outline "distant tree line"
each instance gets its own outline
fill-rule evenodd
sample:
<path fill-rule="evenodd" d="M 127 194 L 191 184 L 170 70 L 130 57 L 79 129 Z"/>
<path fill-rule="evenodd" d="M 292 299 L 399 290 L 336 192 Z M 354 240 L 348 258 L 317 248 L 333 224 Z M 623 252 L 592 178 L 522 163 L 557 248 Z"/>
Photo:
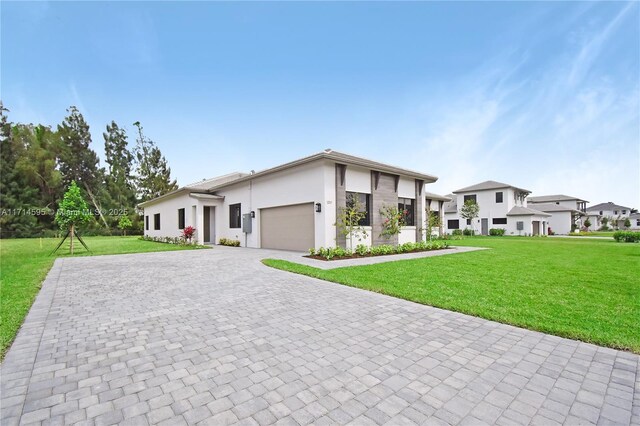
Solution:
<path fill-rule="evenodd" d="M 67 187 L 75 180 L 88 204 L 92 218 L 86 226 L 86 233 L 109 234 L 115 231 L 120 221 L 125 217 L 131 221 L 133 230 L 142 231 L 142 220 L 136 204 L 164 194 L 177 188 L 176 181 L 171 178 L 171 170 L 157 145 L 144 135 L 142 126 L 139 122 L 133 123 L 137 129 L 135 143 L 131 147 L 127 132 L 114 121 L 107 125 L 103 134 L 106 166 L 101 166 L 98 156 L 92 148 L 93 142 L 89 127 L 80 111 L 73 105 L 67 110 L 68 114 L 54 130 L 50 125 L 14 123 L 9 120 L 8 111 L 0 100 L 0 233 L 2 237 L 27 237 L 54 234 L 58 229 L 54 221 L 55 215 Z"/>

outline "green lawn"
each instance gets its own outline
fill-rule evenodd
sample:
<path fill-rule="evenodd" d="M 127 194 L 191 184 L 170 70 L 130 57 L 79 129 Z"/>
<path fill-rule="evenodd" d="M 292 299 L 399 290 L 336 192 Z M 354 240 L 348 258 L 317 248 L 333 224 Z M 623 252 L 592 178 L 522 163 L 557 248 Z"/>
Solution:
<path fill-rule="evenodd" d="M 326 271 L 285 261 L 269 259 L 263 262 L 269 266 L 322 279 L 382 293 L 425 304 L 561 336 L 640 353 L 640 244 L 622 243 L 605 240 L 509 237 L 478 237 L 450 242 L 454 245 L 488 247 L 488 250 L 354 267 L 344 267 Z"/>
<path fill-rule="evenodd" d="M 70 257 L 67 242 L 53 257 L 48 254 L 59 244 L 59 239 L 42 238 L 44 239 L 0 239 L 0 359 L 4 358 L 5 353 L 13 340 L 40 288 L 41 284 L 52 265 L 56 257 Z M 87 237 L 83 238 L 93 255 L 119 254 L 192 249 L 195 247 L 182 246 L 145 241 L 135 237 Z M 76 240 L 74 244 L 75 256 L 85 256 L 90 255 Z"/>

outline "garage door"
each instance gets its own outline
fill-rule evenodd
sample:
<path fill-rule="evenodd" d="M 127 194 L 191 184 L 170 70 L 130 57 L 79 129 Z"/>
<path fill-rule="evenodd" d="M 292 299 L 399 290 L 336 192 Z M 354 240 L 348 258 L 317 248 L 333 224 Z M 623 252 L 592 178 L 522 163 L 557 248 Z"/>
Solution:
<path fill-rule="evenodd" d="M 261 248 L 267 248 L 307 252 L 309 248 L 315 247 L 314 236 L 314 208 L 313 203 L 303 204 L 260 209 L 260 218 Z"/>

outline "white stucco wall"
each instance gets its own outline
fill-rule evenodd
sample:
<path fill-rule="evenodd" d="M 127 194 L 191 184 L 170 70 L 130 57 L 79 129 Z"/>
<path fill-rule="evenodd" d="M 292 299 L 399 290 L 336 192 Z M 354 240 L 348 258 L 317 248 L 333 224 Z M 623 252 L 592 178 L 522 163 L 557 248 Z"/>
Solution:
<path fill-rule="evenodd" d="M 185 226 L 195 226 L 191 206 L 197 204 L 197 200 L 192 198 L 187 194 L 180 195 L 166 199 L 161 202 L 148 207 L 144 208 L 144 217 L 149 216 L 149 229 L 144 231 L 144 234 L 153 237 L 178 237 L 182 235 L 182 230 L 178 229 L 178 209 L 185 208 Z M 160 212 L 160 230 L 154 230 L 154 215 Z"/>
<path fill-rule="evenodd" d="M 215 193 L 225 197 L 224 207 L 216 210 L 216 229 L 217 239 L 224 237 L 241 240 L 241 246 L 254 247 L 260 247 L 260 210 L 264 208 L 309 203 L 320 203 L 322 207 L 320 213 L 315 213 L 315 244 L 316 248 L 335 245 L 335 184 L 335 171 L 333 163 L 322 161 L 317 161 L 260 177 L 225 188 Z M 244 234 L 241 228 L 229 228 L 229 205 L 241 203 L 241 214 L 255 212 L 255 216 L 252 220 L 252 233 Z M 333 227 L 333 232 L 327 232 L 327 228 Z"/>
<path fill-rule="evenodd" d="M 556 234 L 560 234 L 565 235 L 571 233 L 572 216 L 571 212 L 567 211 L 562 212 L 549 212 L 552 216 L 547 219 L 552 231 Z M 535 204 L 531 206 L 535 209 Z"/>

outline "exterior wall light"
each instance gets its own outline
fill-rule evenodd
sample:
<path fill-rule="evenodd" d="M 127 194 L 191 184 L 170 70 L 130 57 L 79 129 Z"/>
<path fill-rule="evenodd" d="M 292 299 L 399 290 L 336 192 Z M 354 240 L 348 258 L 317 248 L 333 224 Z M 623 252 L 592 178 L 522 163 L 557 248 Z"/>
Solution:
<path fill-rule="evenodd" d="M 315 206 L 315 211 L 319 213 L 319 212 L 323 211 L 321 209 L 321 203 L 316 203 Z"/>
<path fill-rule="evenodd" d="M 251 218 L 255 218 L 255 211 L 252 211 L 250 212 Z"/>

